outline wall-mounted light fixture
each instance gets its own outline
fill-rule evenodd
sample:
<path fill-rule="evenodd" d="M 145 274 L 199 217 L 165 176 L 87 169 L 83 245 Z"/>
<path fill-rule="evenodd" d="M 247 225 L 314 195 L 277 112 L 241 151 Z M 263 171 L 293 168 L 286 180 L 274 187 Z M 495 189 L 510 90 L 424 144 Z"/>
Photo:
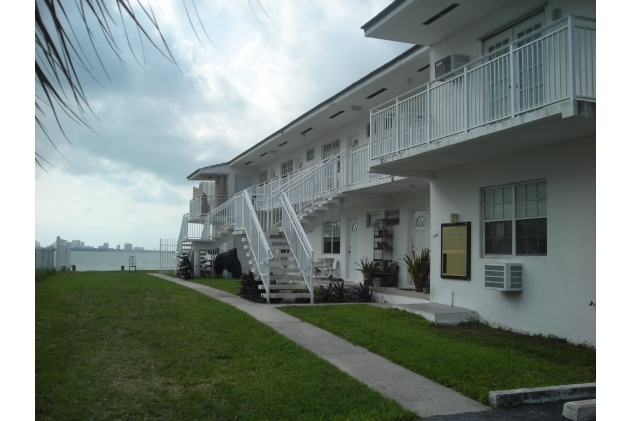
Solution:
<path fill-rule="evenodd" d="M 453 224 L 457 223 L 459 221 L 458 214 L 453 213 L 451 214 L 450 215 L 450 223 Z"/>

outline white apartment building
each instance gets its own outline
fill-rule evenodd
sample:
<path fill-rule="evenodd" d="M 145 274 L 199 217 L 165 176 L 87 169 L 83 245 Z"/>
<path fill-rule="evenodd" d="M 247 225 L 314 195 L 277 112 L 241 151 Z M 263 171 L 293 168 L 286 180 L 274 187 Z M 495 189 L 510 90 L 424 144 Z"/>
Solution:
<path fill-rule="evenodd" d="M 361 280 L 356 264 L 362 257 L 384 259 L 386 268 L 399 267 L 392 285 L 399 288 L 411 285 L 400 256 L 427 248 L 431 249 L 431 302 L 473 309 L 488 323 L 530 333 L 550 334 L 595 346 L 595 218 L 596 184 L 595 1 L 464 0 L 454 3 L 431 0 L 396 0 L 362 27 L 366 36 L 415 44 L 408 51 L 338 93 L 226 163 L 200 168 L 188 176 L 189 180 L 210 181 L 191 202 L 189 212 L 183 218 L 178 249 L 191 249 L 197 262 L 200 251 L 224 245 L 237 248 L 241 262 L 262 276 L 266 297 L 282 296 L 277 285 L 292 277 L 313 292 L 313 263 L 323 259 L 334 266 L 335 276 L 352 281 Z M 379 218 L 391 225 L 389 241 L 376 238 L 375 222 Z"/>

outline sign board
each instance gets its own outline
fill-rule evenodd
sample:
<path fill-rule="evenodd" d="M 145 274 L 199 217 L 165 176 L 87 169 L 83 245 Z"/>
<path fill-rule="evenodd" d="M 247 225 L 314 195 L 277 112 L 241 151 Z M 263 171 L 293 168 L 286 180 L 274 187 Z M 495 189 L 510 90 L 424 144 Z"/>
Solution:
<path fill-rule="evenodd" d="M 441 278 L 452 279 L 470 280 L 471 256 L 471 222 L 462 222 L 451 224 L 441 224 Z"/>

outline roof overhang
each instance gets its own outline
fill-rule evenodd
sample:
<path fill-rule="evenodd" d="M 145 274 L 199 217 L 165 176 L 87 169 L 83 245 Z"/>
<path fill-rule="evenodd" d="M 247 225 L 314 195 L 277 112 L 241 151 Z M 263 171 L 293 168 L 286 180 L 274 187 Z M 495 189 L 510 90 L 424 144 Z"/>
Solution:
<path fill-rule="evenodd" d="M 310 142 L 321 138 L 362 117 L 368 123 L 371 109 L 389 99 L 405 93 L 416 86 L 420 86 L 429 80 L 429 48 L 416 45 L 313 108 L 228 162 L 199 169 L 186 178 L 190 180 L 207 180 L 209 175 L 226 175 L 230 169 L 245 169 L 246 163 L 251 162 L 250 167 L 259 168 L 283 155 L 303 147 Z M 371 96 L 382 89 L 383 93 Z"/>
<path fill-rule="evenodd" d="M 513 1 L 519 8 L 521 3 L 527 7 L 532 7 L 529 1 L 516 2 L 512 0 L 396 0 L 362 27 L 366 37 L 430 46 L 484 17 L 489 15 L 495 10 Z"/>
<path fill-rule="evenodd" d="M 198 169 L 188 176 L 187 175 L 187 179 L 191 181 L 194 180 L 200 180 L 204 181 L 213 180 L 217 179 L 223 176 L 227 176 L 229 173 L 228 163 L 223 163 L 205 167 Z"/>

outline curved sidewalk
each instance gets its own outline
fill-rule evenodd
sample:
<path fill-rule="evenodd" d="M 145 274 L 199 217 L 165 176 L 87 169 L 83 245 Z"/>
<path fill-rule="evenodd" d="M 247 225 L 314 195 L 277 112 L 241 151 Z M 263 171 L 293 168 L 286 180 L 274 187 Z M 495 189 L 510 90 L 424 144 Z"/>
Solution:
<path fill-rule="evenodd" d="M 396 401 L 405 408 L 414 412 L 423 417 L 484 411 L 491 408 L 466 397 L 448 388 L 444 387 L 363 348 L 352 344 L 328 332 L 287 314 L 267 304 L 257 304 L 220 290 L 164 275 L 152 274 L 165 280 L 173 282 L 192 289 L 235 307 L 274 329 L 281 334 L 324 359 L 348 374 L 387 397 Z"/>

